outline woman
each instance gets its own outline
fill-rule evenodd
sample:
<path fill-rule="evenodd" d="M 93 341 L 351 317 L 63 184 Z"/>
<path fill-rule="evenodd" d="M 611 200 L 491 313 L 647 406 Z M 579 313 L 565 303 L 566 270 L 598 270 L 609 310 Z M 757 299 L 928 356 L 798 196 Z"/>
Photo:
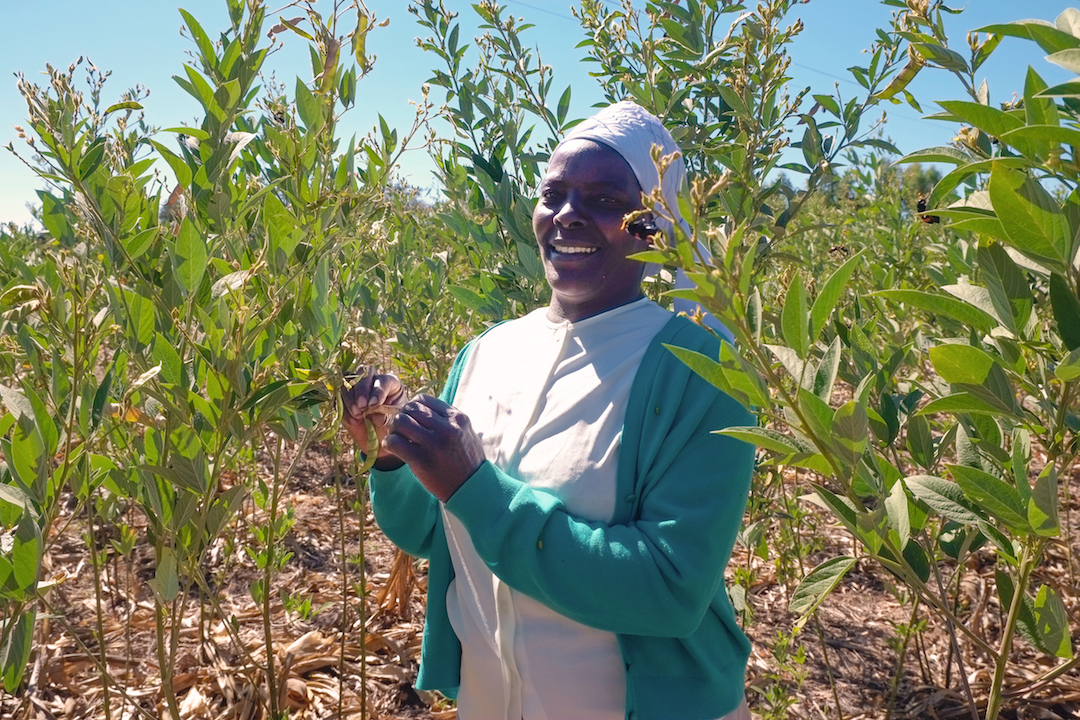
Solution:
<path fill-rule="evenodd" d="M 407 553 L 429 559 L 427 618 L 417 686 L 456 696 L 461 720 L 749 718 L 742 695 L 749 644 L 738 627 L 722 581 L 750 488 L 752 447 L 710 431 L 752 422 L 744 408 L 693 373 L 663 346 L 677 344 L 716 358 L 719 342 L 703 329 L 642 297 L 642 264 L 626 257 L 647 245 L 622 227 L 625 214 L 641 207 L 641 192 L 661 185 L 649 151 L 656 143 L 666 155 L 678 148 L 657 119 L 634 104 L 622 101 L 578 126 L 553 152 L 532 220 L 552 295 L 550 305 L 476 337 L 458 356 L 441 399 L 422 395 L 406 404 L 403 385 L 392 375 L 369 376 L 345 395 L 347 426 L 363 452 L 367 450 L 363 418 L 386 419 L 388 408 L 401 411 L 377 428 L 382 442 L 371 481 L 372 507 L 385 534 Z M 685 172 L 679 159 L 660 188 L 672 206 Z"/>

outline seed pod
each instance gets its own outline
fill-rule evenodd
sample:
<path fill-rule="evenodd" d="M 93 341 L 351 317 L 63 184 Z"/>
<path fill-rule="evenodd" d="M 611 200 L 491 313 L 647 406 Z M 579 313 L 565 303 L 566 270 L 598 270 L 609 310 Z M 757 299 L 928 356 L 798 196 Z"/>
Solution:
<path fill-rule="evenodd" d="M 909 59 L 906 65 L 895 75 L 887 86 L 881 91 L 873 96 L 878 99 L 890 99 L 897 94 L 904 90 L 926 63 L 925 59 L 909 46 Z"/>
<path fill-rule="evenodd" d="M 374 423 L 370 416 L 365 416 L 364 421 L 367 434 L 367 444 L 368 452 L 364 462 L 359 471 L 361 475 L 370 471 L 377 459 L 379 443 L 377 434 Z"/>

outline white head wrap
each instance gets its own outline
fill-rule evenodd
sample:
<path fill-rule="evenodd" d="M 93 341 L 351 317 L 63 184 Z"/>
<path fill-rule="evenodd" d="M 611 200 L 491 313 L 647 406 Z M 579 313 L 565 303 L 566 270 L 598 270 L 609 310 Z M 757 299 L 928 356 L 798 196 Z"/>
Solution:
<path fill-rule="evenodd" d="M 677 221 L 682 222 L 678 210 L 678 196 L 686 183 L 686 167 L 681 156 L 675 159 L 665 172 L 662 185 L 651 152 L 654 145 L 659 147 L 662 155 L 669 155 L 680 150 L 672 135 L 656 117 L 632 101 L 625 100 L 611 105 L 574 127 L 562 142 L 581 139 L 594 141 L 615 150 L 629 164 L 643 192 L 648 194 L 660 185 L 665 202 L 674 214 Z M 664 217 L 654 217 L 654 223 L 662 230 L 669 241 L 674 241 L 671 223 Z"/>
<path fill-rule="evenodd" d="M 666 204 L 676 221 L 686 229 L 678 209 L 678 197 L 686 183 L 686 167 L 681 155 L 672 161 L 665 172 L 662 182 L 651 153 L 654 145 L 659 147 L 662 157 L 677 152 L 681 149 L 659 119 L 632 101 L 624 100 L 600 110 L 597 114 L 578 124 L 563 139 L 560 144 L 572 140 L 588 140 L 602 144 L 614 150 L 629 164 L 643 192 L 649 194 L 659 186 Z M 675 241 L 671 220 L 655 214 L 653 221 L 671 243 Z M 703 309 L 705 323 L 730 340 L 731 332 Z M 692 314 L 699 304 L 676 297 L 674 304 L 676 312 Z M 676 274 L 675 285 L 677 289 L 693 288 L 693 284 L 681 269 Z M 650 263 L 645 269 L 646 276 L 658 273 L 658 266 Z M 707 249 L 699 243 L 699 249 L 705 257 L 710 257 Z"/>

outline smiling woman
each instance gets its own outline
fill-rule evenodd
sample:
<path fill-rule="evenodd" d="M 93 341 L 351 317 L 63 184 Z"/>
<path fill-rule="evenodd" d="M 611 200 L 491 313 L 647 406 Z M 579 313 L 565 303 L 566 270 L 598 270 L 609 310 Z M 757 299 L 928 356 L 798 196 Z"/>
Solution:
<path fill-rule="evenodd" d="M 613 149 L 588 139 L 571 139 L 561 144 L 552 156 L 533 216 L 533 226 L 552 293 L 550 317 L 575 321 L 641 298 L 641 278 L 644 265 L 626 257 L 647 247 L 646 241 L 631 234 L 623 227 L 623 218 L 627 213 L 640 208 L 640 187 L 629 164 Z"/>
<path fill-rule="evenodd" d="M 649 154 L 655 143 L 667 155 L 678 148 L 656 117 L 625 101 L 581 124 L 553 153 L 532 219 L 552 293 L 550 306 L 490 329 L 461 350 L 441 398 L 420 396 L 408 403 L 397 377 L 371 374 L 346 393 L 347 426 L 362 451 L 379 453 L 371 479 L 372 507 L 385 534 L 408 553 L 430 559 L 427 614 L 418 687 L 456 695 L 461 720 L 542 718 L 731 720 L 748 718 L 743 683 L 749 644 L 737 625 L 724 585 L 724 574 L 749 491 L 753 452 L 751 446 L 711 431 L 752 421 L 741 405 L 693 373 L 664 346 L 676 344 L 716 358 L 719 341 L 709 332 L 642 296 L 642 265 L 626 257 L 647 244 L 624 229 L 623 221 L 661 181 Z M 686 174 L 678 158 L 661 184 L 670 208 Z M 371 417 L 382 440 L 379 449 L 368 447 L 364 419 Z"/>

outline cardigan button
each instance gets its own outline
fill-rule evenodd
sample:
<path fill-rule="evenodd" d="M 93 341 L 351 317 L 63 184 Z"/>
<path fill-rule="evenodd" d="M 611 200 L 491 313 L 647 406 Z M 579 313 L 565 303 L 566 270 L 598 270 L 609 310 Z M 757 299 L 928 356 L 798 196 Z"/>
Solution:
<path fill-rule="evenodd" d="M 632 504 L 636 501 L 637 497 L 636 494 L 632 494 L 627 496 L 625 500 L 627 504 Z"/>

